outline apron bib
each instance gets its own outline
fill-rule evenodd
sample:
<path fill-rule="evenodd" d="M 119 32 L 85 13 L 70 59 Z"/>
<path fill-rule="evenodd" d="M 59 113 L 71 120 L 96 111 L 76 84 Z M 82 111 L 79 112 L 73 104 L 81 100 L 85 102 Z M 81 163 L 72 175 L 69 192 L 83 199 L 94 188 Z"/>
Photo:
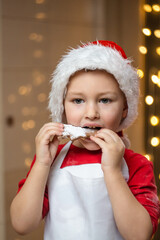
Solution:
<path fill-rule="evenodd" d="M 46 217 L 44 236 L 44 240 L 123 240 L 116 226 L 111 205 L 103 175 L 103 171 L 101 169 L 101 164 L 87 164 L 75 166 L 71 166 L 60 169 L 61 165 L 70 147 L 71 142 L 68 142 L 63 148 L 55 160 L 51 168 L 48 180 L 49 209 L 48 215 Z M 129 177 L 127 166 L 123 158 L 122 171 L 125 180 L 127 181 Z"/>

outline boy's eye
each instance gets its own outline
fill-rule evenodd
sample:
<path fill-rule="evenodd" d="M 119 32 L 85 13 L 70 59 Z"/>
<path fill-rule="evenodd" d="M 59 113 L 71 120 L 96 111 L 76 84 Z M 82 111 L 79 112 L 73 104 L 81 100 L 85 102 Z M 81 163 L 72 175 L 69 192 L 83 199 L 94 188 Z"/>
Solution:
<path fill-rule="evenodd" d="M 101 101 L 99 102 L 106 104 L 106 103 L 110 103 L 111 101 L 112 100 L 108 98 L 104 98 L 99 100 Z"/>
<path fill-rule="evenodd" d="M 74 99 L 73 102 L 76 104 L 80 104 L 84 102 L 84 100 L 82 99 L 76 98 L 78 99 Z"/>

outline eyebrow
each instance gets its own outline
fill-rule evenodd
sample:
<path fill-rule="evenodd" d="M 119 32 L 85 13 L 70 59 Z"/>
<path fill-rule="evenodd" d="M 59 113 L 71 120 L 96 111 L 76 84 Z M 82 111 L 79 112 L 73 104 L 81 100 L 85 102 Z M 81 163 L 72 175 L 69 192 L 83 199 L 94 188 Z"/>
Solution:
<path fill-rule="evenodd" d="M 83 93 L 82 92 L 78 92 L 74 91 L 76 92 L 72 91 L 67 93 L 70 95 L 83 95 Z"/>

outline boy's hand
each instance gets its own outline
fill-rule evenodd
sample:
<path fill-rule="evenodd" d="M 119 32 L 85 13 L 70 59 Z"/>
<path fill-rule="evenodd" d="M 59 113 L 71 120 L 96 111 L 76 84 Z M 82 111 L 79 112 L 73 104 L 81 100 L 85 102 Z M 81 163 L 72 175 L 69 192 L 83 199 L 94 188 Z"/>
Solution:
<path fill-rule="evenodd" d="M 91 136 L 91 140 L 92 140 L 99 145 L 102 150 L 102 169 L 103 171 L 108 170 L 121 170 L 122 159 L 124 154 L 125 147 L 123 142 L 119 136 L 114 132 L 112 130 L 106 129 L 101 129 L 100 132 L 99 130 L 95 136 Z"/>
<path fill-rule="evenodd" d="M 35 140 L 36 146 L 36 156 L 37 162 L 38 162 L 47 166 L 49 166 L 51 165 L 54 158 L 55 157 L 59 142 L 57 136 L 61 136 L 63 132 L 63 124 L 59 123 L 47 123 L 42 127 L 37 135 Z"/>

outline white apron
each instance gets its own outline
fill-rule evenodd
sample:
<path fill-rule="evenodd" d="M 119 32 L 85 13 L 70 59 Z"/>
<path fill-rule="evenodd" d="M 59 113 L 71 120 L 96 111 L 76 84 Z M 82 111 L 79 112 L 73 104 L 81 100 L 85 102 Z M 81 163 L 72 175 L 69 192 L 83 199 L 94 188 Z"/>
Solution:
<path fill-rule="evenodd" d="M 61 169 L 61 165 L 70 147 L 71 143 L 69 141 L 63 148 L 52 165 L 48 181 L 49 209 L 48 215 L 46 217 L 44 236 L 44 240 L 121 240 L 123 239 L 117 229 L 114 218 L 112 209 L 103 175 L 103 171 L 101 169 L 101 164 L 86 164 L 66 167 Z M 123 160 L 122 172 L 126 182 L 129 178 L 128 169 L 124 159 Z"/>

